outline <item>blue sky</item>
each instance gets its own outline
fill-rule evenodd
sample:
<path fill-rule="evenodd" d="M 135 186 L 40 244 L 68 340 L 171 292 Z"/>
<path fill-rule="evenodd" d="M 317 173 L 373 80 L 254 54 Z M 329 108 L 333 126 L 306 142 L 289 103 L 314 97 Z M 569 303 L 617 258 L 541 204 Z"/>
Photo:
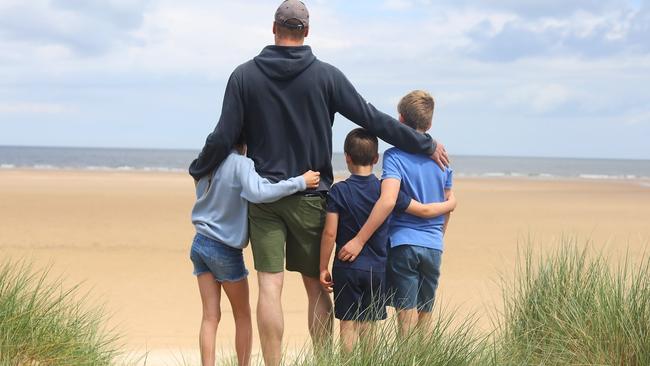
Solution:
<path fill-rule="evenodd" d="M 455 154 L 632 158 L 650 158 L 650 0 L 579 0 L 571 1 L 467 0 L 445 1 L 411 0 L 362 1 L 316 0 L 306 1 L 311 13 L 311 34 L 308 40 L 317 57 L 342 69 L 366 99 L 393 116 L 398 98 L 412 89 L 428 89 L 438 101 L 431 133 Z M 99 147 L 200 148 L 219 115 L 225 82 L 233 68 L 251 58 L 273 40 L 271 32 L 272 16 L 279 1 L 145 0 L 1 0 L 0 15 L 0 145 L 95 146 Z M 339 116 L 334 125 L 334 151 L 341 151 L 343 138 L 353 125 Z"/>

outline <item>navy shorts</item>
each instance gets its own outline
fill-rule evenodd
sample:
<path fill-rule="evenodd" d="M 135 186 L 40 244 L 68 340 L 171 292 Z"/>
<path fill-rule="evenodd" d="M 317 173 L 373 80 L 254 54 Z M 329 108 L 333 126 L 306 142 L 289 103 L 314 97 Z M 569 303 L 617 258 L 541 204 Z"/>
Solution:
<path fill-rule="evenodd" d="M 194 270 L 193 274 L 197 276 L 208 272 L 212 274 L 216 281 L 221 282 L 236 282 L 242 280 L 248 276 L 248 272 L 243 259 L 243 254 L 241 249 L 234 248 L 213 239 L 197 233 L 193 241 L 190 253 L 190 258 L 194 266 Z"/>
<path fill-rule="evenodd" d="M 345 268 L 335 267 L 332 274 L 334 285 L 334 295 L 335 317 L 340 320 L 349 321 L 373 321 L 386 319 L 385 282 L 385 273 L 381 272 L 374 272 Z"/>
<path fill-rule="evenodd" d="M 396 309 L 412 309 L 417 307 L 417 311 L 430 312 L 432 309 L 439 280 L 442 254 L 440 250 L 411 245 L 401 245 L 390 249 L 388 263 L 389 296 L 392 304 Z"/>

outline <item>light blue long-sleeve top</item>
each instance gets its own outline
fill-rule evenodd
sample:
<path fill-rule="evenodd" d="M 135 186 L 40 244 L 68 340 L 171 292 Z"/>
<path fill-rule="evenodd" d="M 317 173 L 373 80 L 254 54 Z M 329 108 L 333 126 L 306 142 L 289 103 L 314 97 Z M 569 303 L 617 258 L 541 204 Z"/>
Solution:
<path fill-rule="evenodd" d="M 248 243 L 248 202 L 259 203 L 268 203 L 306 189 L 306 182 L 302 176 L 292 178 L 276 183 L 272 183 L 266 179 L 259 176 L 255 170 L 254 162 L 250 159 L 233 151 L 213 174 L 201 178 L 196 187 L 197 200 L 192 211 L 192 221 L 198 233 L 237 249 L 244 248 Z"/>

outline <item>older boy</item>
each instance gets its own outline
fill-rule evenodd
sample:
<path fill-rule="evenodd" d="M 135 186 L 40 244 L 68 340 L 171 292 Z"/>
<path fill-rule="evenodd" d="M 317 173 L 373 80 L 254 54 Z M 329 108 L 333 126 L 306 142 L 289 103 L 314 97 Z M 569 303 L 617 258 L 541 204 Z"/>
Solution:
<path fill-rule="evenodd" d="M 391 245 L 388 268 L 392 300 L 397 312 L 402 334 L 412 331 L 416 326 L 429 324 L 431 313 L 439 278 L 444 235 L 449 219 L 449 214 L 433 218 L 420 218 L 407 213 L 395 213 L 389 223 L 389 232 Z M 423 203 L 443 202 L 451 196 L 452 178 L 452 169 L 441 170 L 429 159 L 393 147 L 384 153 L 381 195 L 366 223 L 356 236 L 339 251 L 339 260 L 350 261 L 354 259 L 394 209 L 400 191 Z M 398 106 L 400 122 L 423 134 L 431 127 L 435 100 L 425 91 L 413 91 L 402 98 Z"/>
<path fill-rule="evenodd" d="M 333 276 L 329 273 L 328 266 L 332 250 L 336 241 L 338 249 L 354 237 L 368 217 L 373 207 L 380 196 L 380 182 L 372 172 L 373 166 L 378 161 L 378 139 L 366 130 L 358 128 L 350 132 L 346 138 L 344 148 L 347 165 L 351 175 L 347 180 L 335 184 L 331 187 L 327 202 L 327 214 L 321 242 L 320 271 L 320 280 L 323 287 L 329 292 L 334 292 L 335 304 L 335 317 L 341 321 L 340 328 L 341 340 L 344 348 L 348 353 L 352 350 L 360 335 L 368 331 L 373 321 L 386 319 L 384 294 L 386 265 L 388 246 L 388 227 L 384 224 L 368 239 L 364 248 L 353 261 L 344 262 L 335 257 L 333 268 Z M 396 210 L 429 217 L 445 214 L 455 207 L 455 200 L 429 205 L 423 205 L 410 199 L 406 194 L 400 194 L 395 205 Z"/>

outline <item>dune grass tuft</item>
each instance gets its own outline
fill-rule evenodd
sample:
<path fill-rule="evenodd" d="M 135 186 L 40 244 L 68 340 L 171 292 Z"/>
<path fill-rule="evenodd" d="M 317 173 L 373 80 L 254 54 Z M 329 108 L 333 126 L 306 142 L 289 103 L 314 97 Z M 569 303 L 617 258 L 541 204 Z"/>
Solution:
<path fill-rule="evenodd" d="M 524 255 L 513 282 L 504 286 L 504 312 L 499 323 L 499 335 L 495 342 L 499 356 L 499 365 L 650 365 L 650 261 L 646 258 L 639 259 L 634 266 L 628 258 L 617 266 L 612 266 L 602 254 L 596 255 L 585 249 L 580 249 L 573 243 L 568 243 L 549 255 L 534 256 L 530 249 Z"/>
<path fill-rule="evenodd" d="M 426 329 L 417 329 L 408 336 L 400 336 L 397 330 L 398 326 L 396 316 L 392 316 L 386 321 L 377 323 L 373 333 L 362 336 L 353 352 L 348 355 L 336 341 L 332 348 L 319 354 L 304 352 L 293 360 L 289 360 L 287 364 L 297 366 L 317 366 L 334 365 L 357 366 L 384 365 L 406 366 L 419 365 L 469 365 L 488 364 L 485 350 L 487 339 L 475 333 L 475 318 L 470 316 L 459 320 L 455 311 L 449 311 L 443 307 L 437 307 L 433 323 Z"/>
<path fill-rule="evenodd" d="M 89 300 L 84 296 L 79 296 L 78 287 L 64 288 L 61 278 L 51 279 L 48 271 L 35 272 L 24 262 L 6 262 L 0 265 L 0 365 L 108 365 L 112 363 L 117 354 L 116 338 L 103 327 L 104 314 L 100 308 L 90 309 L 83 304 Z"/>

